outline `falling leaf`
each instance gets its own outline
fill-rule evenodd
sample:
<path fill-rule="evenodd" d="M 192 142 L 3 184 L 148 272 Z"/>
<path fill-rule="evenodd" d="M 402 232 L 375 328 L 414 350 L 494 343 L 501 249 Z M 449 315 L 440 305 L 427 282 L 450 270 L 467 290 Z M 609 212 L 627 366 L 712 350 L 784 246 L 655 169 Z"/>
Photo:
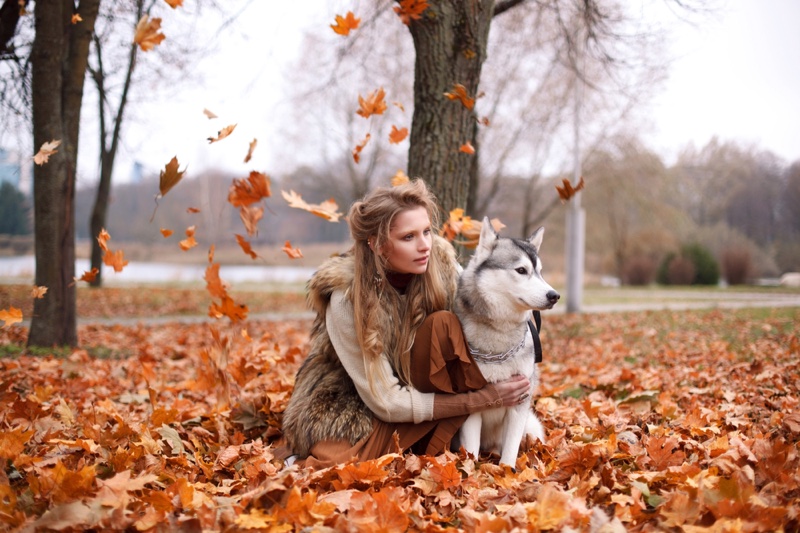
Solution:
<path fill-rule="evenodd" d="M 242 236 L 238 234 L 235 234 L 235 237 L 238 243 L 244 252 L 249 255 L 253 259 L 258 258 L 258 254 L 253 251 L 250 243 Z"/>
<path fill-rule="evenodd" d="M 212 119 L 217 118 L 217 115 L 208 109 L 206 108 L 203 109 L 203 113 L 208 119 Z"/>
<path fill-rule="evenodd" d="M 301 250 L 297 248 L 293 248 L 289 240 L 287 240 L 281 250 L 287 254 L 290 259 L 296 259 L 304 257 Z"/>
<path fill-rule="evenodd" d="M 409 183 L 410 179 L 403 170 L 398 170 L 391 180 L 391 185 L 395 187 L 404 184 Z"/>
<path fill-rule="evenodd" d="M 219 273 L 220 263 L 211 263 L 206 269 L 204 277 L 206 284 L 206 289 L 213 298 L 222 298 L 227 295 L 227 288 L 220 278 Z"/>
<path fill-rule="evenodd" d="M 161 229 L 160 227 L 160 231 L 164 238 L 167 238 L 173 234 L 173 231 L 162 227 Z"/>
<path fill-rule="evenodd" d="M 8 310 L 0 310 L 0 320 L 4 320 L 4 327 L 9 326 L 13 324 L 21 322 L 23 318 L 22 312 L 20 309 L 10 306 Z"/>
<path fill-rule="evenodd" d="M 263 216 L 264 212 L 264 208 L 259 206 L 242 206 L 240 209 L 240 217 L 247 231 L 248 235 L 252 236 L 257 235 L 258 231 L 257 225 L 259 221 Z"/>
<path fill-rule="evenodd" d="M 111 238 L 109 233 L 103 227 L 97 237 L 97 241 L 100 247 L 103 251 L 107 252 L 109 251 L 108 242 Z"/>
<path fill-rule="evenodd" d="M 452 92 L 445 92 L 444 96 L 451 100 L 457 100 L 461 102 L 463 106 L 469 110 L 473 110 L 475 103 L 475 99 L 468 96 L 467 91 L 464 85 L 456 83 L 453 87 Z"/>
<path fill-rule="evenodd" d="M 161 197 L 165 196 L 182 178 L 186 170 L 178 171 L 179 165 L 176 155 L 170 161 L 160 173 L 160 183 L 159 188 Z"/>
<path fill-rule="evenodd" d="M 236 128 L 237 124 L 233 124 L 225 127 L 218 131 L 217 137 L 208 137 L 207 141 L 208 140 L 210 144 L 221 140 L 229 136 L 233 131 Z"/>
<path fill-rule="evenodd" d="M 394 101 L 392 104 L 403 112 L 405 112 L 405 108 L 403 104 L 402 103 L 398 101 Z"/>
<path fill-rule="evenodd" d="M 209 316 L 216 318 L 220 318 L 223 316 L 227 316 L 231 321 L 235 323 L 245 319 L 248 313 L 248 307 L 243 304 L 238 304 L 233 301 L 233 299 L 226 295 L 219 304 L 213 302 L 209 307 Z"/>
<path fill-rule="evenodd" d="M 360 153 L 368 143 L 371 137 L 371 136 L 368 132 L 365 137 L 361 143 L 360 143 L 353 149 L 352 156 L 357 165 L 360 161 Z"/>
<path fill-rule="evenodd" d="M 103 256 L 103 262 L 105 265 L 113 267 L 115 272 L 121 272 L 128 263 L 124 258 L 124 254 L 122 250 L 118 250 L 114 251 L 108 249 Z"/>
<path fill-rule="evenodd" d="M 399 0 L 399 6 L 394 7 L 395 14 L 397 13 L 404 25 L 409 25 L 411 21 L 420 19 L 422 14 L 428 7 L 428 0 Z"/>
<path fill-rule="evenodd" d="M 392 125 L 391 131 L 389 135 L 389 139 L 391 144 L 398 144 L 404 140 L 408 135 L 408 129 L 404 127 L 399 129 L 398 130 L 396 126 Z"/>
<path fill-rule="evenodd" d="M 257 139 L 254 138 L 249 144 L 249 148 L 243 162 L 247 163 L 251 160 L 252 156 L 257 144 Z"/>
<path fill-rule="evenodd" d="M 359 109 L 357 110 L 357 114 L 365 118 L 369 118 L 372 114 L 383 114 L 387 107 L 387 106 L 384 100 L 385 94 L 383 87 L 369 93 L 365 99 L 359 93 Z"/>
<path fill-rule="evenodd" d="M 39 165 L 43 165 L 49 161 L 49 157 L 57 152 L 56 148 L 61 144 L 61 140 L 52 140 L 52 141 L 43 143 L 40 149 L 34 157 L 35 164 Z"/>
<path fill-rule="evenodd" d="M 134 37 L 134 43 L 139 45 L 142 51 L 146 52 L 158 45 L 165 39 L 165 35 L 160 33 L 161 19 L 157 18 L 150 19 L 146 13 L 141 18 L 137 24 Z"/>
<path fill-rule="evenodd" d="M 578 192 L 583 189 L 585 185 L 584 179 L 582 175 L 577 185 L 578 186 L 573 187 L 570 181 L 566 178 L 562 179 L 563 187 L 556 186 L 556 188 L 563 204 L 568 201 Z"/>
<path fill-rule="evenodd" d="M 301 196 L 292 190 L 288 193 L 282 190 L 281 192 L 283 197 L 288 203 L 290 207 L 301 209 L 305 210 L 315 215 L 330 221 L 331 222 L 338 222 L 340 217 L 344 214 L 337 212 L 338 206 L 334 200 L 330 199 L 319 204 L 309 204 L 304 201 Z"/>
<path fill-rule="evenodd" d="M 229 189 L 228 202 L 235 207 L 248 206 L 259 201 L 264 198 L 271 196 L 270 183 L 269 177 L 265 174 L 255 171 L 251 171 L 247 179 L 234 179 Z"/>
<path fill-rule="evenodd" d="M 174 9 L 183 5 L 183 0 L 165 0 L 165 1 L 168 5 Z"/>
<path fill-rule="evenodd" d="M 42 299 L 48 290 L 48 287 L 44 286 L 34 286 L 32 289 L 31 293 L 31 297 L 35 299 Z"/>
<path fill-rule="evenodd" d="M 349 34 L 351 30 L 357 29 L 361 20 L 360 18 L 355 18 L 354 14 L 350 11 L 343 17 L 337 14 L 335 17 L 336 24 L 329 25 L 335 33 L 345 36 Z"/>
<path fill-rule="evenodd" d="M 471 155 L 475 154 L 475 149 L 469 140 L 466 143 L 462 144 L 459 148 L 459 152 L 465 153 Z"/>
<path fill-rule="evenodd" d="M 71 18 L 71 23 L 74 25 L 78 23 L 83 21 L 82 17 L 78 13 L 74 13 Z"/>
<path fill-rule="evenodd" d="M 195 207 L 188 207 L 185 211 L 189 214 L 195 214 L 200 212 L 200 209 Z"/>
<path fill-rule="evenodd" d="M 73 278 L 75 282 L 79 281 L 92 282 L 96 279 L 96 277 L 99 273 L 99 269 L 95 267 L 89 271 L 85 271 L 83 275 L 79 278 Z"/>
<path fill-rule="evenodd" d="M 187 239 L 180 241 L 179 246 L 183 251 L 187 251 L 192 248 L 198 244 L 195 239 L 194 235 L 195 235 L 196 226 L 193 225 L 187 228 L 186 231 Z"/>
<path fill-rule="evenodd" d="M 490 121 L 488 117 L 484 117 L 480 119 L 479 123 L 486 127 L 490 126 Z"/>

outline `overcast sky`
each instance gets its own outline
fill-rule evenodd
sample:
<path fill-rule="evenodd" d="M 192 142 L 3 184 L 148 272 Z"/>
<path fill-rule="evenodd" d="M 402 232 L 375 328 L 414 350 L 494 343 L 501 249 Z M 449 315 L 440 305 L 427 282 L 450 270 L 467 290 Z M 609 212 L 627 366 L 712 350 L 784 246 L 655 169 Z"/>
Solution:
<path fill-rule="evenodd" d="M 698 27 L 679 23 L 672 54 L 675 58 L 663 90 L 652 104 L 652 131 L 644 133 L 646 143 L 670 164 L 676 152 L 691 142 L 700 147 L 717 135 L 722 141 L 733 140 L 771 151 L 789 162 L 800 160 L 800 4 L 800 0 L 728 0 L 721 11 Z M 271 118 L 274 107 L 285 101 L 283 73 L 298 49 L 304 27 L 329 32 L 334 13 L 327 10 L 323 1 L 281 2 L 256 0 L 236 23 L 238 29 L 221 38 L 218 52 L 203 63 L 198 74 L 206 76 L 204 84 L 182 88 L 168 103 L 152 103 L 129 127 L 124 150 L 118 160 L 117 181 L 127 181 L 134 160 L 143 161 L 146 171 L 156 172 L 175 155 L 194 173 L 210 166 L 244 172 L 254 168 L 275 174 L 292 169 L 292 153 L 272 142 L 281 124 Z M 226 125 L 238 123 L 235 133 L 223 141 L 209 145 L 205 139 Z M 252 161 L 247 166 L 242 163 L 249 142 L 255 137 L 259 143 Z M 81 166 L 95 165 L 96 156 L 85 152 Z M 220 116 L 211 122 L 202 113 L 205 106 Z M 170 28 L 165 18 L 165 34 Z"/>

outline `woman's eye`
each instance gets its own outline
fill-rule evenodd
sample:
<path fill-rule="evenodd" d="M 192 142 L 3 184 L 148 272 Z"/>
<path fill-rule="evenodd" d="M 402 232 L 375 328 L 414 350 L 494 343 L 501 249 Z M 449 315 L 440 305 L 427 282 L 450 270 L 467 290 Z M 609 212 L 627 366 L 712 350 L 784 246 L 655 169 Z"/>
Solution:
<path fill-rule="evenodd" d="M 425 235 L 429 235 L 431 234 L 431 230 L 430 229 L 426 229 L 424 232 Z"/>
<path fill-rule="evenodd" d="M 517 267 L 519 268 L 515 269 L 517 273 L 524 275 L 528 274 L 527 273 L 527 271 L 525 267 Z"/>

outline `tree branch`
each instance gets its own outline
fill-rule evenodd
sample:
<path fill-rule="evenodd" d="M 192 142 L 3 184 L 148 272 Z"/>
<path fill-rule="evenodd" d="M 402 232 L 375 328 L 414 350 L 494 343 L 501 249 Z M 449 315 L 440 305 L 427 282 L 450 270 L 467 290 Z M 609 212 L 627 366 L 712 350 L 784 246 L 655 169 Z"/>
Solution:
<path fill-rule="evenodd" d="M 529 0 L 499 0 L 495 5 L 492 17 L 496 17 L 501 14 L 519 5 L 527 2 Z"/>

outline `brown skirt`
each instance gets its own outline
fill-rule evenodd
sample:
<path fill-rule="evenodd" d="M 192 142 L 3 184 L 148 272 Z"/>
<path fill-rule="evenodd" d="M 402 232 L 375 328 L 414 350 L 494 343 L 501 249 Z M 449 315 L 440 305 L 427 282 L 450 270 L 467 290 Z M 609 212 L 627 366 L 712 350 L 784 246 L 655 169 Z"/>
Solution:
<path fill-rule="evenodd" d="M 440 311 L 429 315 L 417 331 L 411 353 L 411 382 L 418 391 L 429 393 L 460 393 L 481 389 L 486 385 L 486 381 L 469 353 L 460 323 L 452 312 Z M 418 454 L 434 455 L 442 452 L 448 448 L 451 440 L 466 419 L 465 415 L 419 423 L 388 423 L 373 417 L 373 432 L 353 445 L 346 441 L 325 440 L 317 443 L 310 449 L 310 455 L 303 464 L 315 468 L 324 468 L 353 459 L 360 460 L 374 459 L 388 453 L 410 450 Z"/>

